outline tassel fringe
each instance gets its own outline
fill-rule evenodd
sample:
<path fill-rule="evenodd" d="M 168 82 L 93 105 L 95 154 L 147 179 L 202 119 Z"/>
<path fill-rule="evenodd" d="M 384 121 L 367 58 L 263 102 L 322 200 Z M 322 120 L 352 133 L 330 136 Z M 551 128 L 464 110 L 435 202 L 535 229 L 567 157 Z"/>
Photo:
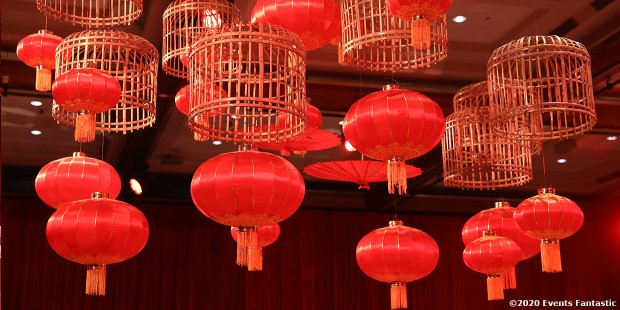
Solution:
<path fill-rule="evenodd" d="M 257 236 L 257 228 L 254 226 L 238 226 L 237 249 L 237 258 L 236 263 L 240 266 L 247 266 L 252 258 L 251 257 L 257 246 L 258 241 Z"/>
<path fill-rule="evenodd" d="M 81 114 L 76 117 L 75 125 L 74 140 L 77 142 L 83 143 L 87 142 L 91 142 L 95 140 L 96 128 L 96 119 L 95 115 L 86 112 Z"/>
<path fill-rule="evenodd" d="M 561 256 L 560 249 L 560 245 L 559 240 L 543 240 L 541 244 L 541 253 L 542 271 L 550 273 L 557 273 L 562 272 Z"/>
<path fill-rule="evenodd" d="M 417 50 L 425 50 L 430 48 L 431 39 L 430 38 L 430 21 L 423 19 L 416 19 L 412 21 L 411 36 L 411 41 L 412 47 Z"/>
<path fill-rule="evenodd" d="M 51 70 L 38 66 L 36 69 L 36 74 L 35 89 L 38 91 L 42 92 L 46 92 L 51 90 L 52 77 L 52 73 Z"/>
<path fill-rule="evenodd" d="M 338 64 L 343 65 L 345 64 L 344 59 L 343 48 L 341 43 L 339 43 L 338 46 Z"/>
<path fill-rule="evenodd" d="M 262 271 L 263 267 L 263 252 L 261 247 L 257 247 L 255 248 L 250 248 L 248 257 L 249 259 L 248 266 L 248 270 L 251 271 Z"/>
<path fill-rule="evenodd" d="M 492 275 L 488 275 L 487 278 L 487 288 L 488 300 L 503 300 L 504 298 L 504 283 L 502 278 L 500 274 L 496 274 Z"/>
<path fill-rule="evenodd" d="M 392 282 L 391 285 L 391 309 L 407 309 L 407 291 L 405 282 Z"/>
<path fill-rule="evenodd" d="M 405 163 L 402 159 L 398 158 L 393 158 L 388 160 L 387 170 L 388 178 L 388 191 L 391 195 L 395 193 L 394 188 L 398 186 L 398 194 L 402 195 L 407 193 L 407 178 L 406 174 Z"/>
<path fill-rule="evenodd" d="M 86 294 L 89 295 L 101 296 L 105 296 L 106 284 L 106 265 L 89 265 L 87 270 L 86 281 Z"/>
<path fill-rule="evenodd" d="M 504 289 L 515 289 L 517 288 L 515 268 L 514 266 L 502 274 L 502 276 L 504 279 Z"/>

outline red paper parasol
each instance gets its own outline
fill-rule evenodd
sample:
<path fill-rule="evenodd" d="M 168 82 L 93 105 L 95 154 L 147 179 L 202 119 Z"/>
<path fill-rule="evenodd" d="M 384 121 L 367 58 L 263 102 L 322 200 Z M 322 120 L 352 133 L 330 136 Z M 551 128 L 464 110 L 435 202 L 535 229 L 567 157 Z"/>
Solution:
<path fill-rule="evenodd" d="M 387 181 L 387 162 L 382 161 L 349 160 L 345 161 L 339 161 L 321 162 L 310 165 L 304 168 L 304 172 L 309 175 L 315 177 L 325 179 L 349 182 L 353 182 L 359 184 L 359 189 L 370 189 L 368 183 L 373 182 L 382 182 Z M 405 165 L 407 178 L 419 176 L 422 172 L 419 168 L 409 165 Z"/>
<path fill-rule="evenodd" d="M 306 151 L 314 151 L 328 149 L 336 146 L 340 143 L 340 139 L 335 135 L 326 130 L 315 128 L 308 128 L 304 133 L 290 140 L 277 143 L 257 143 L 254 145 L 260 149 L 273 150 L 279 150 L 282 156 L 289 156 L 291 152 L 300 153 L 305 154 Z"/>

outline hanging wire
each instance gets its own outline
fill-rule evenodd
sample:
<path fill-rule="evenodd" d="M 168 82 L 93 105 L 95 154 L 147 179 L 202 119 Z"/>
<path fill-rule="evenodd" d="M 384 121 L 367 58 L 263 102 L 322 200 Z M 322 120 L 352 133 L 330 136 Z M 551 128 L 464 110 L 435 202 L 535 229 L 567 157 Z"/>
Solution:
<path fill-rule="evenodd" d="M 542 153 L 541 151 L 542 156 L 543 174 L 544 186 L 546 189 L 547 185 L 547 171 L 546 167 L 545 152 L 543 147 Z"/>
<path fill-rule="evenodd" d="M 102 135 L 101 152 L 101 159 L 103 162 L 104 158 L 104 152 L 105 136 L 105 131 L 102 131 Z"/>

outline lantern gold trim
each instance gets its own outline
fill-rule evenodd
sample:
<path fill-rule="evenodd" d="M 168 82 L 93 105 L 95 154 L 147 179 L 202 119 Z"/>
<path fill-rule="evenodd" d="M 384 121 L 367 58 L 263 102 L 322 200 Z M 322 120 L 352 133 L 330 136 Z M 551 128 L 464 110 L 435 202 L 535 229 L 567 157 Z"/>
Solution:
<path fill-rule="evenodd" d="M 129 25 L 135 20 L 139 18 L 143 10 L 143 0 L 43 0 L 36 0 L 37 7 L 40 12 L 50 18 L 61 21 L 88 27 L 101 27 L 108 26 Z"/>

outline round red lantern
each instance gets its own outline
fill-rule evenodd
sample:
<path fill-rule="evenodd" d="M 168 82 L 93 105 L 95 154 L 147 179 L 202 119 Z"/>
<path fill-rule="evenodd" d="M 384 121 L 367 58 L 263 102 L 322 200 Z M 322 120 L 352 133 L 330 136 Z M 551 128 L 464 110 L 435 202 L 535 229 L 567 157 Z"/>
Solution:
<path fill-rule="evenodd" d="M 52 208 L 60 209 L 66 203 L 90 198 L 93 192 L 102 192 L 109 193 L 109 197 L 114 199 L 119 195 L 121 188 L 121 181 L 119 176 L 115 169 L 106 162 L 93 158 L 87 157 L 85 153 L 75 152 L 72 157 L 66 157 L 52 161 L 44 166 L 39 172 L 35 180 L 35 190 L 40 199 Z"/>
<path fill-rule="evenodd" d="M 497 235 L 509 238 L 517 243 L 521 249 L 520 260 L 528 259 L 534 256 L 540 252 L 540 241 L 527 235 L 520 230 L 514 222 L 513 217 L 516 209 L 511 207 L 509 203 L 505 201 L 495 202 L 495 207 L 481 211 L 469 219 L 465 224 L 462 230 L 462 239 L 465 246 L 482 236 L 484 231 L 495 231 Z M 501 275 L 504 277 L 504 289 L 516 289 L 516 278 L 515 269 L 511 268 L 505 273 Z"/>
<path fill-rule="evenodd" d="M 526 234 L 534 238 L 540 239 L 542 268 L 543 272 L 557 273 L 562 271 L 560 248 L 559 240 L 575 234 L 582 227 L 584 220 L 584 216 L 581 210 L 576 203 L 569 199 L 555 194 L 555 189 L 551 188 L 542 188 L 538 190 L 538 195 L 532 197 L 525 200 L 518 205 L 514 214 L 514 220 L 518 227 Z"/>
<path fill-rule="evenodd" d="M 117 79 L 107 72 L 93 68 L 87 67 L 70 70 L 57 77 L 52 86 L 52 95 L 56 103 L 66 110 L 73 113 L 79 113 L 75 122 L 75 132 L 74 137 L 76 142 L 91 142 L 95 140 L 96 126 L 96 114 L 105 112 L 114 107 L 120 101 L 121 93 L 121 87 Z"/>
<path fill-rule="evenodd" d="M 248 233 L 248 227 L 231 227 L 231 234 L 233 238 L 237 243 L 237 264 L 241 266 L 248 266 L 248 271 L 261 271 L 263 264 L 263 248 L 275 242 L 278 238 L 280 234 L 280 227 L 277 223 L 272 225 L 263 226 L 256 228 L 256 237 L 255 248 L 249 248 L 239 242 L 239 235 Z M 248 240 L 248 238 L 240 238 L 243 239 Z"/>
<path fill-rule="evenodd" d="M 189 92 L 190 86 L 186 85 L 177 92 L 175 96 L 175 104 L 179 112 L 183 113 L 184 115 L 188 115 L 189 113 Z"/>
<path fill-rule="evenodd" d="M 399 194 L 406 193 L 406 179 L 405 160 L 418 157 L 428 152 L 440 142 L 444 132 L 445 123 L 442 110 L 436 103 L 426 96 L 417 92 L 401 89 L 396 85 L 388 85 L 381 91 L 372 93 L 358 100 L 349 110 L 345 116 L 343 126 L 343 131 L 346 138 L 356 150 L 373 159 L 388 161 L 388 189 L 390 193 L 394 193 L 394 187 L 399 186 Z"/>
<path fill-rule="evenodd" d="M 411 35 L 412 33 L 412 46 L 417 49 L 424 50 L 430 48 L 431 39 L 430 30 L 430 21 L 438 18 L 447 12 L 453 1 L 451 0 L 386 0 L 386 5 L 389 11 L 397 17 L 412 22 Z"/>
<path fill-rule="evenodd" d="M 504 298 L 504 282 L 500 275 L 515 266 L 519 262 L 521 250 L 515 241 L 508 238 L 496 235 L 494 231 L 485 231 L 481 237 L 469 243 L 466 247 L 463 253 L 463 260 L 468 267 L 473 270 L 487 275 L 487 288 L 488 300 L 499 300 Z"/>
<path fill-rule="evenodd" d="M 407 309 L 406 283 L 420 279 L 430 274 L 436 267 L 439 257 L 439 249 L 435 241 L 427 234 L 414 228 L 404 226 L 402 221 L 390 221 L 389 226 L 377 229 L 364 236 L 357 245 L 356 254 L 357 263 L 362 271 L 373 279 L 391 284 L 391 309 Z"/>
<path fill-rule="evenodd" d="M 252 23 L 257 22 L 264 22 L 281 26 L 299 35 L 304 45 L 306 51 L 314 50 L 326 45 L 341 31 L 340 26 L 340 8 L 336 0 L 311 0 L 307 1 L 291 0 L 258 0 L 252 12 Z"/>
<path fill-rule="evenodd" d="M 46 231 L 48 241 L 55 252 L 67 259 L 87 266 L 86 289 L 86 295 L 105 295 L 105 278 L 107 265 L 124 261 L 138 254 L 146 244 L 149 233 L 148 224 L 144 215 L 136 208 L 126 203 L 108 198 L 102 193 L 94 193 L 92 198 L 68 203 L 65 207 L 56 211 L 48 221 Z"/>
<path fill-rule="evenodd" d="M 46 30 L 41 30 L 36 33 L 27 36 L 18 42 L 16 53 L 19 59 L 27 65 L 36 68 L 36 76 L 35 89 L 42 92 L 49 91 L 51 87 L 52 76 L 51 72 L 55 67 L 55 57 L 56 49 L 63 39 Z"/>
<path fill-rule="evenodd" d="M 186 85 L 178 91 L 175 97 L 175 104 L 178 110 L 185 115 L 189 114 L 190 85 Z M 227 98 L 228 94 L 222 89 L 216 85 L 206 84 L 206 85 L 199 87 L 199 91 L 202 91 L 207 99 L 208 100 L 212 100 L 209 98 Z M 207 113 L 196 117 L 196 122 L 206 126 L 208 119 Z M 194 139 L 197 141 L 204 141 L 208 140 L 208 136 L 205 136 L 198 133 L 194 132 Z M 216 94 L 215 96 L 211 96 L 210 93 Z M 214 88 L 211 91 L 211 85 Z"/>

